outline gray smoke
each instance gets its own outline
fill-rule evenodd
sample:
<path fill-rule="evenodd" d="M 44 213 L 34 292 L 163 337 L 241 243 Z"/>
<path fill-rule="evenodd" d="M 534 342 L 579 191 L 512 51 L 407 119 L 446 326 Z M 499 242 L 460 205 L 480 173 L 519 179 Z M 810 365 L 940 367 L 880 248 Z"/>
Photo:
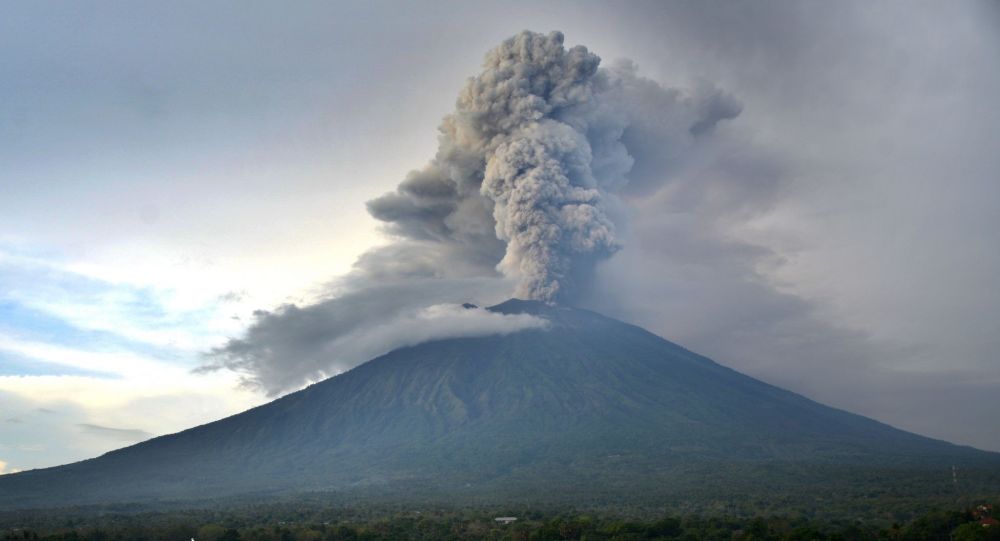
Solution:
<path fill-rule="evenodd" d="M 579 302 L 587 295 L 596 263 L 620 250 L 632 198 L 640 198 L 673 182 L 676 171 L 710 141 L 718 123 L 741 113 L 738 100 L 707 83 L 690 90 L 668 88 L 638 75 L 636 66 L 626 61 L 600 68 L 600 59 L 583 47 L 563 48 L 563 34 L 521 32 L 487 54 L 482 72 L 469 80 L 457 99 L 456 108 L 441 124 L 437 154 L 423 169 L 409 173 L 395 190 L 367 203 L 370 214 L 382 222 L 393 241 L 362 254 L 349 274 L 333 282 L 318 301 L 302 306 L 292 304 L 258 312 L 246 333 L 209 352 L 202 370 L 226 368 L 245 374 L 245 383 L 275 395 L 348 369 L 393 346 L 446 337 L 502 333 L 530 324 L 461 313 L 454 320 L 420 317 L 430 305 L 469 302 L 486 305 L 514 296 L 556 302 Z"/>
<path fill-rule="evenodd" d="M 574 299 L 586 283 L 595 263 L 615 253 L 621 247 L 616 225 L 621 213 L 617 194 L 626 188 L 635 161 L 626 142 L 630 138 L 644 144 L 663 145 L 665 131 L 673 138 L 688 139 L 710 133 L 719 121 L 736 117 L 742 109 L 738 101 L 710 85 L 691 95 L 639 78 L 630 64 L 600 69 L 600 58 L 581 46 L 564 49 L 562 33 L 540 34 L 522 31 L 487 54 L 482 73 L 470 79 L 458 98 L 455 112 L 443 119 L 438 153 L 427 167 L 411 174 L 395 191 L 368 203 L 372 216 L 389 224 L 388 230 L 402 238 L 456 243 L 487 260 L 502 253 L 494 267 L 518 282 L 516 296 L 553 302 Z M 650 103 L 663 109 L 650 116 Z M 674 148 L 661 148 L 668 155 Z"/>

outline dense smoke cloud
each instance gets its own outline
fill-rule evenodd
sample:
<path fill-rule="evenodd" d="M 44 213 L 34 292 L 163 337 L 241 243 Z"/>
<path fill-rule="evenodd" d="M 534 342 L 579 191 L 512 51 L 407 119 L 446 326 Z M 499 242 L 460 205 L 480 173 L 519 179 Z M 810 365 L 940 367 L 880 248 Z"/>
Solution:
<path fill-rule="evenodd" d="M 286 305 L 273 311 L 259 311 L 246 334 L 210 352 L 204 369 L 229 368 L 246 374 L 246 382 L 274 395 L 350 368 L 393 346 L 457 335 L 445 325 L 426 325 L 413 315 L 434 304 L 472 302 L 487 304 L 512 296 L 573 304 L 586 297 L 596 263 L 620 250 L 629 212 L 627 198 L 658 190 L 698 148 L 710 144 L 717 123 L 740 115 L 742 104 L 729 94 L 706 83 L 691 90 L 671 89 L 639 76 L 635 65 L 626 61 L 600 68 L 600 58 L 583 47 L 564 48 L 562 34 L 523 32 L 507 40 L 486 55 L 483 72 L 469 80 L 457 99 L 455 111 L 441 122 L 437 155 L 423 169 L 411 172 L 395 190 L 368 203 L 368 209 L 394 240 L 361 256 L 350 274 L 330 286 L 325 298 L 309 306 Z M 474 332 L 508 332 L 510 322 L 488 318 Z M 377 348 L 370 339 L 372 327 L 381 329 Z"/>
<path fill-rule="evenodd" d="M 352 292 L 341 298 L 301 308 L 293 305 L 284 306 L 273 312 L 259 312 L 255 323 L 243 338 L 231 340 L 223 347 L 211 352 L 211 363 L 201 367 L 200 372 L 226 367 L 249 373 L 246 384 L 261 388 L 271 395 L 347 370 L 356 365 L 398 348 L 438 339 L 506 334 L 528 329 L 545 329 L 548 321 L 526 314 L 499 314 L 477 307 L 467 307 L 457 304 L 425 304 L 449 296 L 431 284 L 420 283 L 426 287 L 425 293 L 417 298 L 410 297 L 418 288 L 397 289 L 393 287 Z"/>
<path fill-rule="evenodd" d="M 371 215 L 389 224 L 388 230 L 404 239 L 450 242 L 484 257 L 505 275 L 518 281 L 516 296 L 549 301 L 573 301 L 581 291 L 596 262 L 616 252 L 621 246 L 616 225 L 617 194 L 627 187 L 635 160 L 627 141 L 669 153 L 689 139 L 710 132 L 719 121 L 736 117 L 742 108 L 733 97 L 708 85 L 689 94 L 637 77 L 634 66 L 623 63 L 607 69 L 599 67 L 600 58 L 581 46 L 565 49 L 561 32 L 543 35 L 524 31 L 487 54 L 483 72 L 469 80 L 457 99 L 456 110 L 442 122 L 438 154 L 426 168 L 409 176 L 396 191 L 368 203 Z M 646 175 L 645 184 L 667 180 Z"/>

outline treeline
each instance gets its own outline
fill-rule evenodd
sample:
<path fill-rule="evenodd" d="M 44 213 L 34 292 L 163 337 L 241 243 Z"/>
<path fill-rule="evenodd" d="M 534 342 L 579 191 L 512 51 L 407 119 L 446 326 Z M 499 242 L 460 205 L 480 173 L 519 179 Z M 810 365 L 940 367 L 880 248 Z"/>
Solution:
<path fill-rule="evenodd" d="M 780 517 L 735 518 L 694 516 L 661 518 L 648 521 L 585 515 L 545 515 L 533 512 L 524 514 L 511 524 L 499 524 L 492 515 L 446 512 L 427 514 L 408 512 L 379 517 L 363 518 L 359 515 L 349 519 L 314 523 L 279 521 L 272 516 L 248 511 L 227 515 L 222 522 L 202 522 L 203 517 L 178 513 L 125 517 L 105 517 L 101 525 L 75 525 L 53 526 L 40 529 L 9 528 L 0 534 L 2 540 L 77 541 L 300 541 L 387 541 L 413 540 L 562 541 L 717 540 L 770 541 L 1000 541 L 1000 526 L 983 526 L 971 512 L 937 511 L 926 514 L 906 524 L 879 525 L 855 521 L 824 521 L 812 519 Z"/>

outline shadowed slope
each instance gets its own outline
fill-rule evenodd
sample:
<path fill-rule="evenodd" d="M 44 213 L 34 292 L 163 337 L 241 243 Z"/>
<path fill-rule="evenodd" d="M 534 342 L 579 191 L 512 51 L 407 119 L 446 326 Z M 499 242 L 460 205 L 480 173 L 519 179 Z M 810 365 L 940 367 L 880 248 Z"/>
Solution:
<path fill-rule="evenodd" d="M 550 320 L 549 327 L 501 336 L 442 340 L 396 350 L 349 371 L 247 412 L 173 435 L 161 437 L 76 464 L 0 477 L 0 506 L 200 498 L 249 493 L 311 490 L 390 491 L 401 498 L 523 499 L 580 502 L 608 501 L 648 494 L 650 498 L 707 496 L 797 489 L 810 483 L 876 476 L 910 490 L 951 490 L 945 475 L 952 466 L 997 471 L 1000 456 L 914 435 L 857 415 L 830 408 L 730 370 L 641 329 L 586 311 L 513 300 L 489 309 L 505 313 L 531 313 Z M 927 488 L 916 488 L 909 480 L 929 478 Z M 1000 488 L 995 477 L 980 479 L 987 487 Z"/>

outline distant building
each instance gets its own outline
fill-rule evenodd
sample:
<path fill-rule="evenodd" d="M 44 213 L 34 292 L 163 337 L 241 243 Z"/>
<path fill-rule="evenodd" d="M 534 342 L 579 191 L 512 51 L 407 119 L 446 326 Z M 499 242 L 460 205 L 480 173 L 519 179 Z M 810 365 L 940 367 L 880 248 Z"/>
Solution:
<path fill-rule="evenodd" d="M 988 503 L 984 503 L 972 509 L 971 513 L 974 519 L 984 528 L 996 526 L 1000 526 L 1000 521 L 999 521 L 991 516 L 993 508 L 991 504 Z"/>
<path fill-rule="evenodd" d="M 499 523 L 506 525 L 514 522 L 518 519 L 515 517 L 496 517 L 494 520 Z"/>

